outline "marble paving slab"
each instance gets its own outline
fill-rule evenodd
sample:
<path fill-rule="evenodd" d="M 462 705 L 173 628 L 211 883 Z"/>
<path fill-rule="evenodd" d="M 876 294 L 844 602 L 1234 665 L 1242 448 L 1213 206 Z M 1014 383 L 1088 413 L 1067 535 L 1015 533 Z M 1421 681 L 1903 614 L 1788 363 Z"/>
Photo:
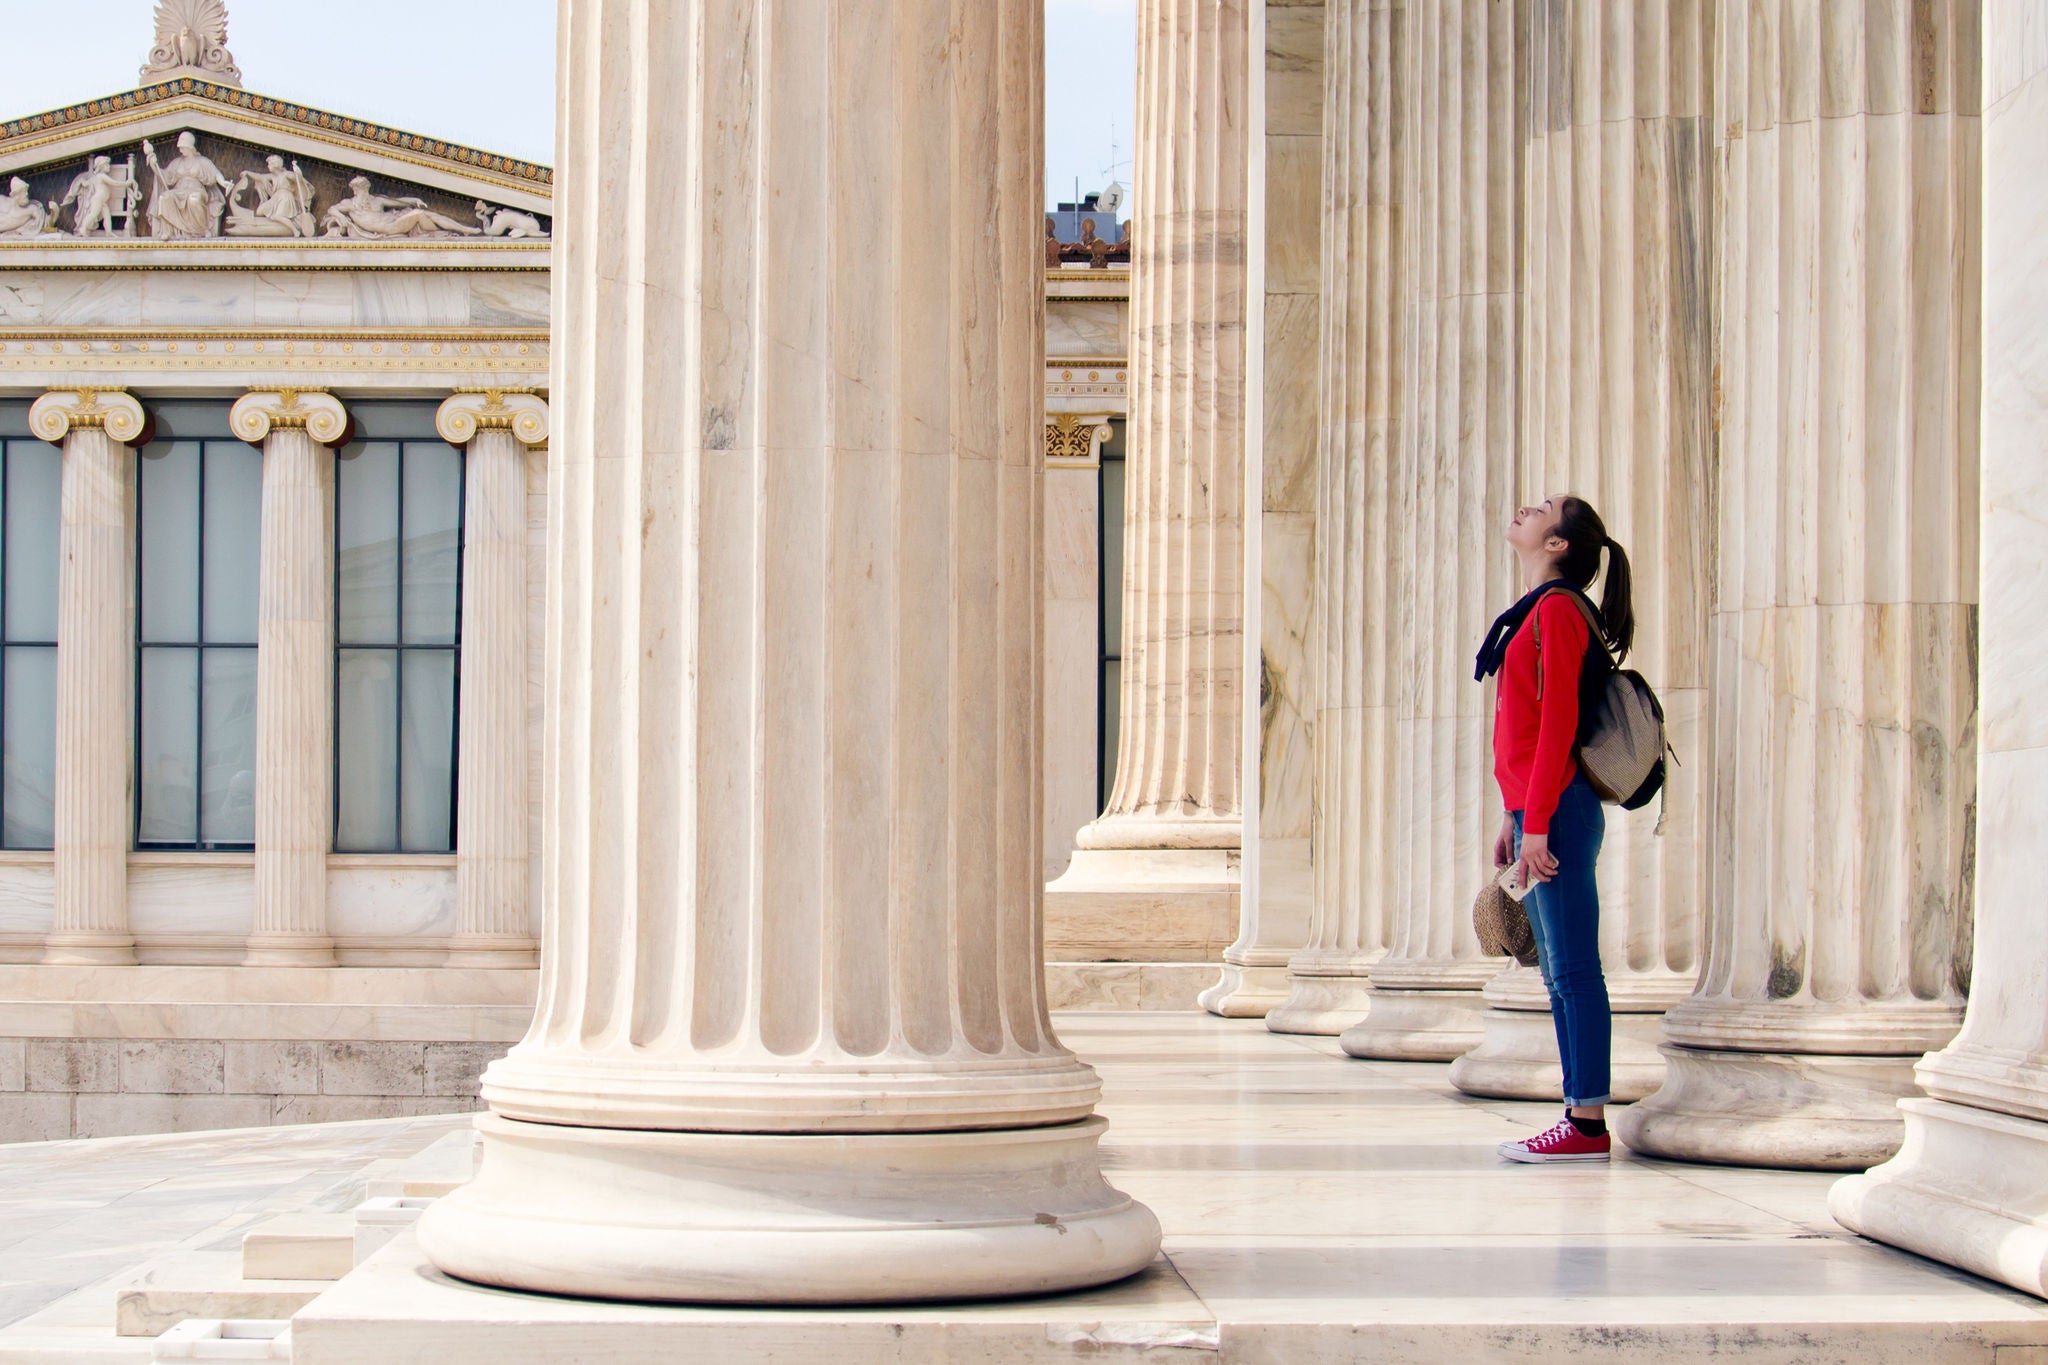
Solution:
<path fill-rule="evenodd" d="M 1343 1362 L 1728 1360 L 1778 1365 L 1996 1363 L 2048 1358 L 2048 1304 L 1846 1233 L 1826 1215 L 1827 1175 L 1687 1166 L 1621 1156 L 1610 1167 L 1530 1168 L 1499 1161 L 1493 1145 L 1552 1122 L 1552 1106 L 1470 1098 L 1449 1087 L 1444 1065 L 1367 1062 L 1343 1057 L 1332 1039 L 1270 1035 L 1256 1022 L 1139 1011 L 1060 1015 L 1063 1037 L 1102 1071 L 1111 1179 L 1157 1211 L 1167 1233 L 1162 1259 L 1127 1283 L 1065 1297 L 923 1307 L 809 1311 L 621 1305 L 521 1295 L 460 1284 L 426 1266 L 408 1232 L 295 1317 L 296 1365 L 643 1360 L 977 1362 L 986 1365 L 1061 1360 L 1302 1365 Z M 0 1293 L 15 1293 L 69 1245 L 88 1258 L 114 1255 L 119 1238 L 103 1211 L 157 1190 L 160 1203 L 134 1203 L 161 1232 L 227 1228 L 260 1202 L 270 1216 L 320 1177 L 421 1151 L 463 1122 L 453 1119 L 0 1149 Z M 78 1310 L 82 1294 L 0 1332 L 0 1363 L 61 1357 L 10 1353 L 10 1342 Z M 40 1229 L 7 1244 L 16 1211 Z M 269 1143 L 268 1166 L 276 1189 L 252 1197 Z M 16 1179 L 33 1168 L 39 1188 L 31 1199 Z"/>

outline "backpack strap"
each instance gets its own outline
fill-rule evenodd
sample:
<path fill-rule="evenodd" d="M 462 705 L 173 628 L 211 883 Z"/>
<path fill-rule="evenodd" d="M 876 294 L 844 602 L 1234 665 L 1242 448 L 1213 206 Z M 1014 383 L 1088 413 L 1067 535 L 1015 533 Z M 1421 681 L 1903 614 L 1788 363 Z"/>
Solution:
<path fill-rule="evenodd" d="M 1556 587 L 1544 593 L 1530 609 L 1530 614 L 1536 658 L 1537 677 L 1536 696 L 1540 703 L 1544 690 L 1544 672 L 1542 664 L 1542 647 L 1540 610 L 1543 600 L 1556 592 L 1565 592 L 1584 616 L 1589 630 L 1589 643 L 1597 644 L 1604 654 L 1608 654 L 1603 628 L 1592 605 L 1581 592 L 1565 587 Z M 1608 661 L 1612 668 L 1611 653 Z"/>

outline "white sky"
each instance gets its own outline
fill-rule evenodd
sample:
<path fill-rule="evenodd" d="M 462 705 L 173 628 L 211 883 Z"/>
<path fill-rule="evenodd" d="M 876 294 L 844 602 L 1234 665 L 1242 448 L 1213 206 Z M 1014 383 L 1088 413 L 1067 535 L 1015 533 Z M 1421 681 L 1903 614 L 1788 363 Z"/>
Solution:
<path fill-rule="evenodd" d="M 525 159 L 552 163 L 554 0 L 229 0 L 229 48 L 251 90 Z M 1077 175 L 1084 194 L 1115 179 L 1130 185 L 1129 154 L 1134 109 L 1135 0 L 1047 0 L 1047 204 L 1072 196 Z M 0 88 L 0 119 L 39 112 L 133 88 L 153 35 L 154 0 L 0 0 L 0 30 L 8 39 Z"/>

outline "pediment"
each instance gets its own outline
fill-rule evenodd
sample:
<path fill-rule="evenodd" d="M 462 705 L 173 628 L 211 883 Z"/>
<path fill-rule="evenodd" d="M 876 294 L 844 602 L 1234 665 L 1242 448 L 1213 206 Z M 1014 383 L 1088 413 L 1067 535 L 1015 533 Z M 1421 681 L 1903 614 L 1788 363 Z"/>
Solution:
<path fill-rule="evenodd" d="M 552 227 L 550 168 L 225 86 L 183 78 L 100 100 L 0 124 L 0 244 L 43 247 L 136 244 L 181 247 L 221 244 L 285 248 L 364 242 L 449 246 L 527 242 L 539 246 Z M 12 194 L 16 177 L 26 183 L 26 195 Z M 180 153 L 180 137 L 190 134 L 190 154 Z"/>

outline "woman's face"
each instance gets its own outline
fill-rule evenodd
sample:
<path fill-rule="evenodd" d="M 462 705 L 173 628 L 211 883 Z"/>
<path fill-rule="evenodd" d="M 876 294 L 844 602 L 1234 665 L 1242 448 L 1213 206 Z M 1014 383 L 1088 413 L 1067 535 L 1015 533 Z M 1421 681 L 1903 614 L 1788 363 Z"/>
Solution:
<path fill-rule="evenodd" d="M 1518 551 L 1526 553 L 1554 552 L 1563 548 L 1561 540 L 1552 544 L 1561 513 L 1558 498 L 1552 497 L 1536 503 L 1519 507 L 1505 533 L 1506 540 Z"/>

